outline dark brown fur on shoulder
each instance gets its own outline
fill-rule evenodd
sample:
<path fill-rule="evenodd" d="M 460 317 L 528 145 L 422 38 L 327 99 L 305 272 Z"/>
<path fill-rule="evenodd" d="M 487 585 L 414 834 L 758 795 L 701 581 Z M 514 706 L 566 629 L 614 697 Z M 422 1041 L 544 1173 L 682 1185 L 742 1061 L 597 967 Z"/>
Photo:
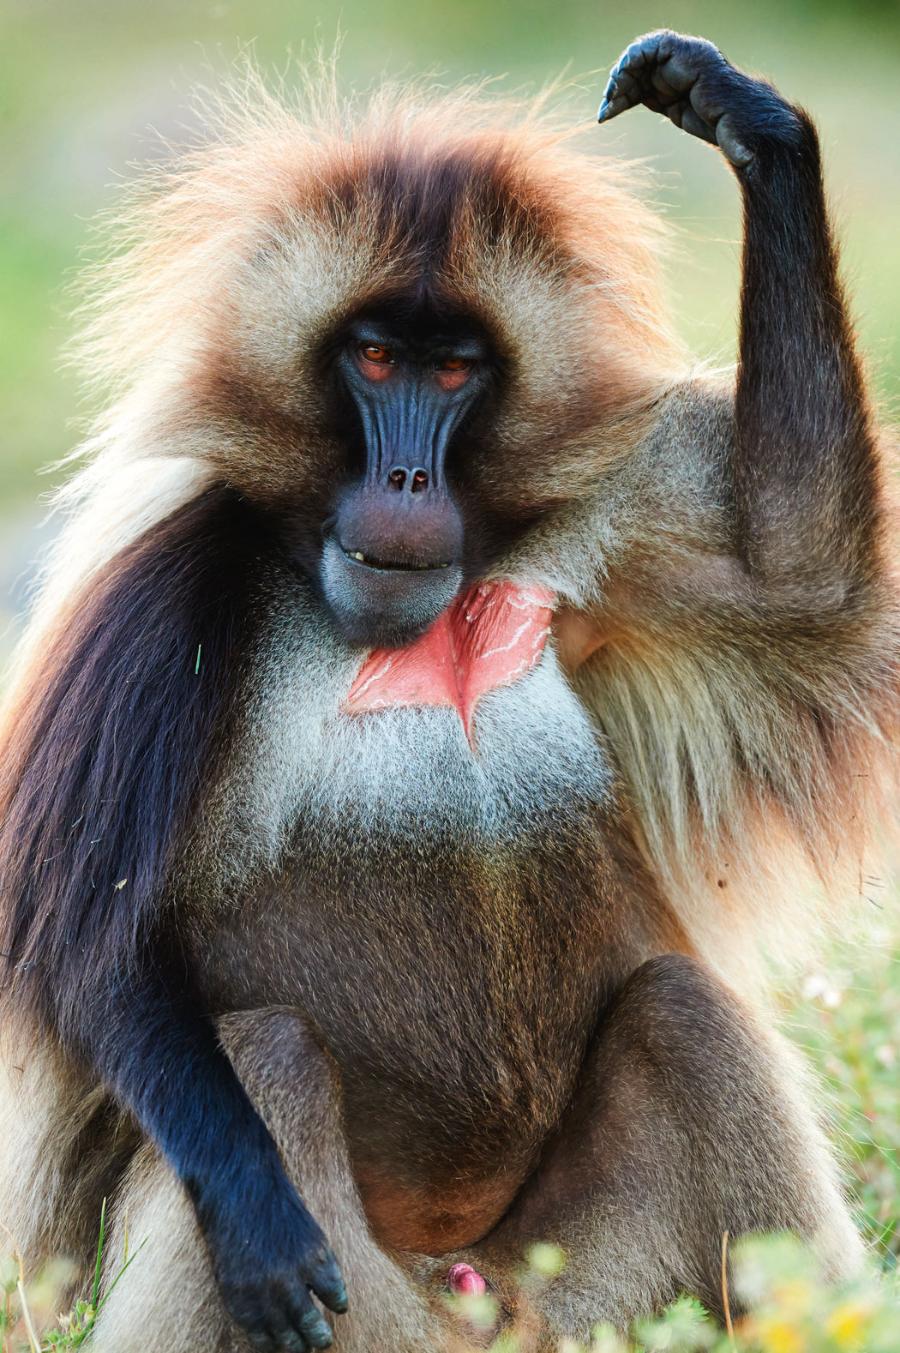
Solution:
<path fill-rule="evenodd" d="M 259 544 L 253 514 L 230 490 L 211 490 L 155 526 L 96 575 L 59 618 L 28 687 L 12 710 L 3 763 L 0 869 L 3 884 L 2 947 L 5 954 L 7 999 L 29 1002 L 45 1025 L 78 1051 L 78 1031 L 87 1004 L 95 1021 L 104 1021 L 107 983 L 127 979 L 159 937 L 160 884 L 173 864 L 175 843 L 185 832 L 217 747 L 226 742 L 231 707 L 252 639 L 249 605 Z"/>

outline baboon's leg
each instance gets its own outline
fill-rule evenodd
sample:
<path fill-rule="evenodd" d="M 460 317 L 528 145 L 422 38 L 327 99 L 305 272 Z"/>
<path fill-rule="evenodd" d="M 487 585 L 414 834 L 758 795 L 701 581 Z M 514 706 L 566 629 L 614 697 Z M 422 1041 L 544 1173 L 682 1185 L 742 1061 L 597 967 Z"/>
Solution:
<path fill-rule="evenodd" d="M 342 1353 L 418 1353 L 450 1347 L 442 1342 L 442 1320 L 430 1310 L 425 1284 L 419 1284 L 371 1239 L 352 1177 L 344 1144 L 337 1083 L 328 1060 L 313 1041 L 300 1018 L 286 1011 L 275 1010 L 230 1017 L 222 1022 L 222 1037 L 241 1079 L 277 1141 L 289 1173 L 338 1254 L 351 1298 L 348 1314 L 330 1318 L 335 1330 L 334 1348 Z M 92 1343 L 96 1353 L 251 1353 L 247 1337 L 230 1321 L 219 1299 L 201 1236 L 183 1186 L 154 1151 L 147 1147 L 137 1158 L 115 1206 L 116 1221 L 107 1258 L 107 1289 L 122 1266 L 126 1220 L 132 1261 L 103 1308 Z"/>
<path fill-rule="evenodd" d="M 491 1236 L 464 1256 L 503 1292 L 511 1273 L 530 1243 L 557 1242 L 567 1254 L 566 1270 L 537 1298 L 543 1333 L 536 1346 L 555 1349 L 554 1334 L 585 1338 L 598 1319 L 620 1324 L 672 1300 L 684 1290 L 698 1295 L 713 1311 L 721 1311 L 721 1245 L 725 1230 L 733 1239 L 751 1231 L 794 1230 L 813 1242 L 833 1275 L 858 1265 L 863 1250 L 840 1195 L 827 1150 L 797 1083 L 803 1073 L 728 991 L 693 959 L 668 955 L 646 963 L 633 974 L 601 1028 L 568 1117 L 508 1215 Z"/>
<path fill-rule="evenodd" d="M 378 1247 L 369 1232 L 347 1160 L 334 1072 L 296 1015 L 276 1011 L 233 1017 L 223 1025 L 223 1036 L 243 1081 L 279 1143 L 291 1176 L 323 1225 L 347 1274 L 351 1311 L 333 1321 L 338 1353 L 425 1353 L 462 1349 L 457 1324 L 443 1317 L 440 1294 L 451 1264 L 464 1259 L 487 1277 L 507 1315 L 535 1332 L 522 1351 L 555 1349 L 558 1336 L 585 1337 L 599 1319 L 622 1325 L 689 1290 L 719 1311 L 722 1234 L 791 1229 L 812 1239 L 833 1273 L 857 1264 L 862 1250 L 837 1189 L 830 1159 L 798 1086 L 800 1074 L 783 1049 L 715 979 L 689 958 L 670 956 L 648 962 L 633 975 L 602 1025 L 571 1110 L 510 1212 L 490 1236 L 470 1250 L 435 1260 L 392 1257 Z M 127 1208 L 131 1248 L 145 1244 L 103 1310 L 95 1340 L 96 1353 L 245 1353 L 251 1347 L 223 1312 L 189 1203 L 174 1176 L 150 1150 L 138 1158 L 116 1210 L 118 1222 L 108 1260 L 107 1283 L 121 1264 L 123 1212 Z M 524 1254 L 535 1241 L 557 1242 L 568 1256 L 565 1271 L 527 1304 L 516 1288 Z"/>
<path fill-rule="evenodd" d="M 28 1279 L 32 1279 L 48 1260 L 70 1260 L 73 1293 L 81 1284 L 95 1253 L 103 1197 L 111 1193 L 135 1147 L 134 1136 L 103 1090 L 93 1086 L 47 1042 L 3 1010 L 0 1023 L 0 1255 L 15 1250 L 22 1258 Z M 61 1290 L 57 1299 L 65 1306 L 71 1293 Z"/>

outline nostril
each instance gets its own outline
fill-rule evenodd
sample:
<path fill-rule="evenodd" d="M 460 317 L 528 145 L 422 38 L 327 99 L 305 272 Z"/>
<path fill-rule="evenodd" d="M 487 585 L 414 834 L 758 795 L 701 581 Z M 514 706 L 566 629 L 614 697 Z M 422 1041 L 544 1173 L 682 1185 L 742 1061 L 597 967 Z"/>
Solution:
<path fill-rule="evenodd" d="M 411 491 L 415 492 L 423 490 L 428 486 L 429 479 L 427 471 L 422 468 L 417 468 L 412 472 Z"/>
<path fill-rule="evenodd" d="M 407 476 L 406 470 L 400 467 L 395 467 L 389 472 L 388 481 L 395 489 L 402 490 L 405 484 Z"/>

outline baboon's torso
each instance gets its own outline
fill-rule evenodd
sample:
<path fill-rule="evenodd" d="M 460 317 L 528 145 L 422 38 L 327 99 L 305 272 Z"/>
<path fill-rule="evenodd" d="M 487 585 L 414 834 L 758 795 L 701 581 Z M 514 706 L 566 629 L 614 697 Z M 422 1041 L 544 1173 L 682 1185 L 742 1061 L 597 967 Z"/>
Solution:
<path fill-rule="evenodd" d="M 310 649 L 297 649 L 296 684 L 280 710 L 273 706 L 268 743 L 254 742 L 246 775 L 234 775 L 220 802 L 222 840 L 230 854 L 263 812 L 280 817 L 277 863 L 247 868 L 253 884 L 231 883 L 215 943 L 198 945 L 198 960 L 215 955 L 205 977 L 217 1006 L 301 1006 L 340 1071 L 349 1147 L 370 1209 L 387 1237 L 410 1248 L 463 1244 L 505 1206 L 570 1097 L 589 1036 L 605 999 L 645 957 L 681 943 L 665 909 L 624 843 L 606 749 L 548 649 L 532 674 L 480 701 L 471 747 L 454 710 L 393 709 L 357 718 L 341 713 L 341 702 L 361 658 L 335 648 L 332 663 Z M 477 1220 L 466 1215 L 474 1196 L 480 1200 Z"/>

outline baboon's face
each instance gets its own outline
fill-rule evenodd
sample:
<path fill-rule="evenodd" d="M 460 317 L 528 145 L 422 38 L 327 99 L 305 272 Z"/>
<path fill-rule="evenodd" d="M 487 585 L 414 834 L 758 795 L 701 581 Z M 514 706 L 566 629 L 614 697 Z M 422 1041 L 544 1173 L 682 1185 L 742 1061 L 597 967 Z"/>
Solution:
<path fill-rule="evenodd" d="M 473 318 L 424 303 L 373 306 L 344 326 L 333 344 L 330 374 L 335 422 L 346 456 L 330 492 L 321 526 L 321 549 L 316 570 L 323 597 L 336 623 L 350 640 L 368 643 L 401 643 L 426 629 L 455 597 L 464 579 L 482 567 L 489 552 L 482 517 L 465 498 L 465 428 L 471 435 L 477 413 L 489 422 L 489 403 L 503 377 L 490 340 Z"/>

